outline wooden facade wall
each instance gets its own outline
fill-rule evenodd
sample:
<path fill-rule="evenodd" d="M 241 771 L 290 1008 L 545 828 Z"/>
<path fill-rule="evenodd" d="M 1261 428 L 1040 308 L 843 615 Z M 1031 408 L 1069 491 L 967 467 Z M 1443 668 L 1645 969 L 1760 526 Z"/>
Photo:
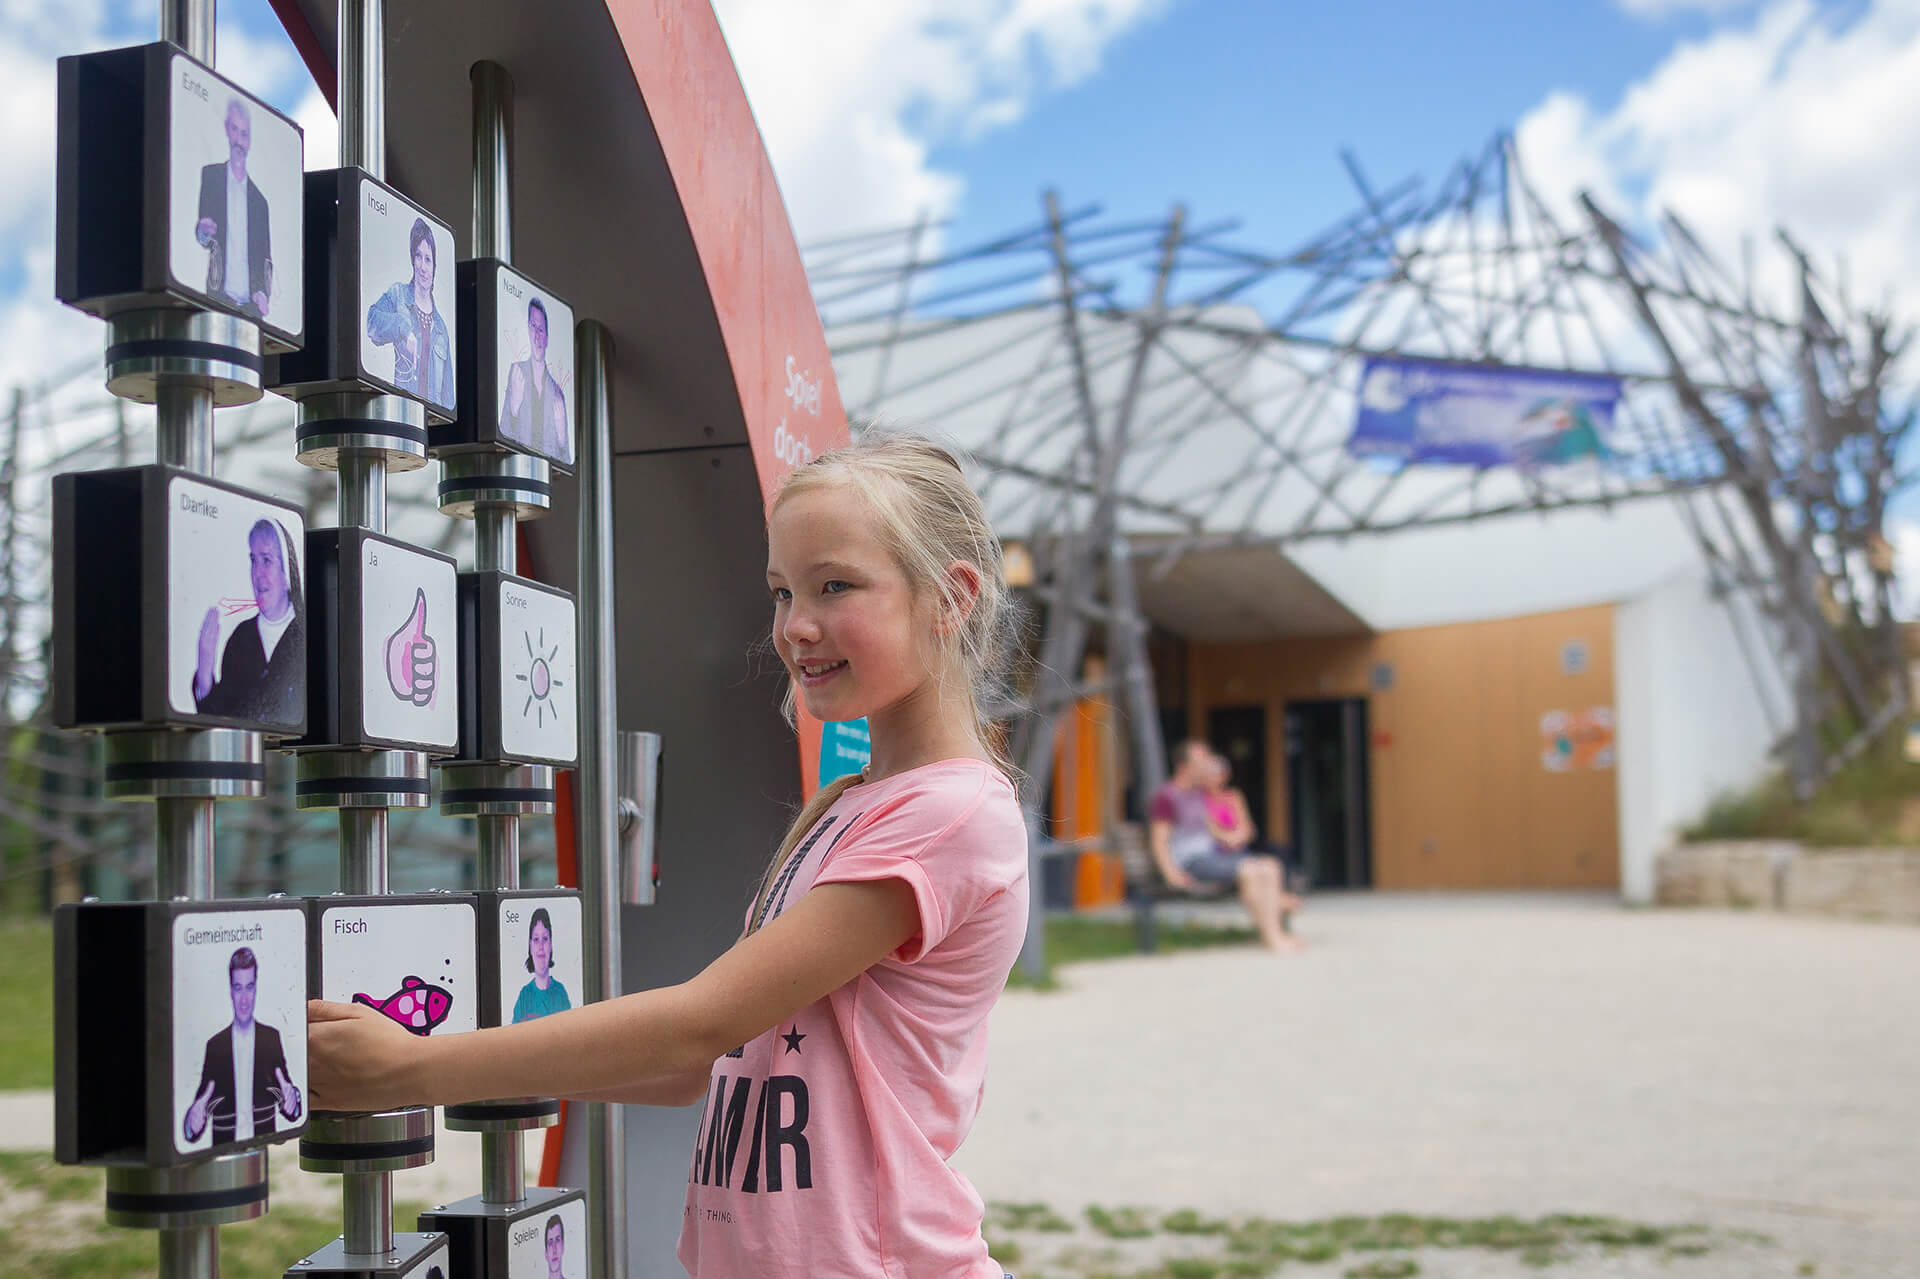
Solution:
<path fill-rule="evenodd" d="M 1256 704 L 1266 707 L 1269 820 L 1276 840 L 1288 838 L 1284 712 L 1288 701 L 1365 696 L 1369 706 L 1373 885 L 1382 889 L 1614 888 L 1619 883 L 1616 773 L 1611 766 L 1552 771 L 1543 764 L 1542 716 L 1551 711 L 1581 712 L 1614 706 L 1613 608 L 1609 605 L 1555 613 L 1351 637 L 1191 647 L 1187 712 L 1191 731 L 1203 736 L 1209 708 Z M 1585 645 L 1586 669 L 1576 674 L 1563 669 L 1563 650 L 1570 641 Z M 1371 678 L 1380 664 L 1391 666 L 1391 687 L 1375 691 Z"/>

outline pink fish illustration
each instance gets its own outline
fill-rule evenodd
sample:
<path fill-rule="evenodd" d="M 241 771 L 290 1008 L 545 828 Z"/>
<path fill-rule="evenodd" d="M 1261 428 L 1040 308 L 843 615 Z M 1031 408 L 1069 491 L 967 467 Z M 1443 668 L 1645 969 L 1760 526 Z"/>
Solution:
<path fill-rule="evenodd" d="M 452 994 L 445 988 L 427 983 L 421 977 L 410 975 L 404 978 L 400 989 L 383 1000 L 376 1000 L 363 993 L 355 993 L 352 1002 L 372 1007 L 408 1030 L 423 1037 L 447 1019 L 453 1000 Z"/>

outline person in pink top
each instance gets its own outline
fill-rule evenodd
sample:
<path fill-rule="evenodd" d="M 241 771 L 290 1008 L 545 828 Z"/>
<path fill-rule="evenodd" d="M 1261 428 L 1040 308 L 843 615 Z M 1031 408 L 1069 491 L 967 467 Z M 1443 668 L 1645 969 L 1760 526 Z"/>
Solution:
<path fill-rule="evenodd" d="M 679 1259 L 695 1278 L 1002 1279 L 982 1237 L 983 1200 L 948 1162 L 968 1133 L 985 1091 L 988 1015 L 1020 950 L 1029 911 L 1026 826 L 981 693 L 1005 672 L 1010 623 L 1000 549 L 981 504 L 952 455 L 920 439 L 870 436 L 798 468 L 775 499 L 768 522 L 772 638 L 797 694 L 820 720 L 868 719 L 872 754 L 867 770 L 821 788 L 793 822 L 745 915 L 741 939 L 690 982 L 555 1013 L 537 1021 L 448 1037 L 418 1038 L 368 1009 L 316 1001 L 310 1005 L 309 1090 L 315 1107 L 351 1111 L 545 1094 L 638 1104 L 706 1103 L 690 1165 Z"/>

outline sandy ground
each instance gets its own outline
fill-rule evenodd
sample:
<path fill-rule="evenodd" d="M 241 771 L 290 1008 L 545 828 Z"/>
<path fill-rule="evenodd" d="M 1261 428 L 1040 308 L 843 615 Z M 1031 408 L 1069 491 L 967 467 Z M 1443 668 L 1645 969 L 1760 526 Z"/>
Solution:
<path fill-rule="evenodd" d="M 1554 1267 L 1552 1275 L 1664 1274 L 1672 1279 L 1730 1279 L 1735 1275 L 1920 1276 L 1920 929 L 1756 914 L 1625 910 L 1600 898 L 1316 897 L 1299 927 L 1311 950 L 1293 958 L 1238 948 L 1112 961 L 1070 968 L 1058 993 L 1010 992 L 995 1013 L 987 1105 L 957 1162 L 990 1201 L 1045 1201 L 1073 1219 L 1087 1203 L 1304 1220 L 1399 1211 L 1458 1217 L 1576 1212 L 1765 1234 L 1697 1258 L 1593 1257 Z M 438 1162 L 397 1179 L 397 1198 L 440 1202 L 478 1187 L 478 1139 L 441 1130 Z M 47 1149 L 52 1136 L 46 1094 L 0 1094 L 0 1147 Z M 337 1180 L 299 1173 L 291 1146 L 274 1152 L 275 1198 L 337 1203 Z M 1526 1274 L 1513 1257 L 1438 1253 L 1421 1257 L 1424 1276 Z M 1294 1267 L 1287 1275 L 1338 1275 L 1344 1267 Z"/>
<path fill-rule="evenodd" d="M 1312 949 L 1294 958 L 1241 948 L 1107 962 L 1068 970 L 1064 993 L 1010 992 L 997 1010 L 986 1108 L 957 1162 L 990 1200 L 1045 1200 L 1070 1215 L 1089 1202 L 1299 1219 L 1399 1211 L 1454 1216 L 1575 1212 L 1763 1231 L 1784 1274 L 1811 1260 L 1821 1275 L 1920 1275 L 1920 929 L 1762 914 L 1627 910 L 1603 899 L 1349 896 L 1315 898 L 1299 927 Z M 1772 1273 L 1728 1257 L 1676 1266 L 1672 1274 Z M 1431 1264 L 1424 1274 L 1475 1273 Z"/>

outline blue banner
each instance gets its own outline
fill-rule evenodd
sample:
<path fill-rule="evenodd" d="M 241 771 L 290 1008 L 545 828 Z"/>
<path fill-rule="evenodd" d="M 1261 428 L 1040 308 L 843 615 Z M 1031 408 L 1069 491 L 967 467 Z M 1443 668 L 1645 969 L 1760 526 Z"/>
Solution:
<path fill-rule="evenodd" d="M 1406 358 L 1370 357 L 1363 366 L 1357 421 L 1346 448 L 1353 456 L 1396 460 L 1403 464 L 1540 467 L 1565 464 L 1586 456 L 1604 460 L 1622 387 L 1618 377 L 1511 367 L 1491 367 Z"/>
<path fill-rule="evenodd" d="M 870 761 L 870 739 L 867 721 L 863 718 L 852 721 L 824 723 L 822 732 L 817 783 L 822 786 L 843 776 L 860 772 Z"/>

